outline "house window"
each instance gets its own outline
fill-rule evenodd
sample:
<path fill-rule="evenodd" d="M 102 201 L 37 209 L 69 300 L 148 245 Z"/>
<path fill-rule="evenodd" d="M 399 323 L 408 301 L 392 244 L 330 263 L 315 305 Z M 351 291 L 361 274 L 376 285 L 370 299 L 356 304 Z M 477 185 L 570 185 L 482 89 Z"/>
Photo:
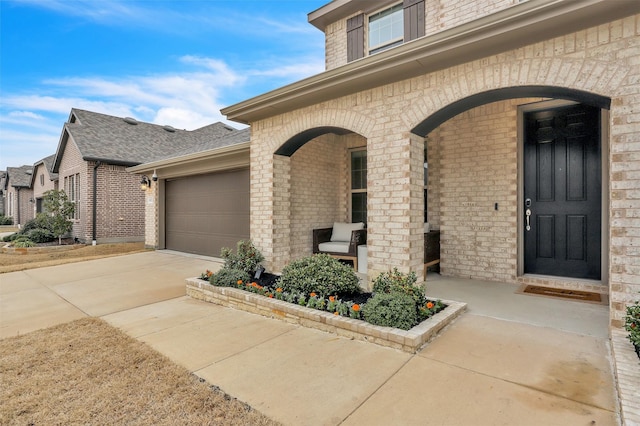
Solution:
<path fill-rule="evenodd" d="M 44 186 L 44 174 L 41 174 L 40 177 L 40 185 L 43 186 Z"/>
<path fill-rule="evenodd" d="M 404 37 L 404 16 L 402 3 L 369 16 L 368 38 L 369 54 L 373 54 L 385 50 L 403 43 Z"/>
<path fill-rule="evenodd" d="M 366 150 L 351 151 L 351 218 L 353 223 L 360 222 L 367 223 L 367 154 Z"/>
<path fill-rule="evenodd" d="M 80 174 L 75 174 L 64 178 L 64 182 L 65 190 L 69 199 L 75 206 L 74 210 L 73 219 L 79 220 L 79 211 L 80 189 Z"/>

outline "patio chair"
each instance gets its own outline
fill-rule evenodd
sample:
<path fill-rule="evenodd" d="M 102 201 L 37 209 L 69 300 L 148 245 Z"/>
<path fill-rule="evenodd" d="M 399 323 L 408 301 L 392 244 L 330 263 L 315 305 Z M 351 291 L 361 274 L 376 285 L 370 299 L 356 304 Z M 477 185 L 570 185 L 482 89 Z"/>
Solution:
<path fill-rule="evenodd" d="M 364 223 L 344 223 L 336 222 L 332 228 L 313 229 L 313 253 L 316 254 L 322 253 L 327 254 L 337 259 L 353 261 L 354 270 L 358 271 L 358 264 L 357 247 L 362 244 L 366 244 L 367 231 L 364 227 Z"/>

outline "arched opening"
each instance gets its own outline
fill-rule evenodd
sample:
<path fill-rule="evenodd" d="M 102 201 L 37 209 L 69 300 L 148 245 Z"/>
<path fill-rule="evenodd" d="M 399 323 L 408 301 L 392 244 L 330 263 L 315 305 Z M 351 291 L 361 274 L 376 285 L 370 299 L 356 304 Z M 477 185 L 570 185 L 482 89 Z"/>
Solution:
<path fill-rule="evenodd" d="M 313 139 L 326 134 L 345 135 L 351 133 L 349 130 L 338 127 L 326 126 L 322 126 L 306 130 L 299 133 L 292 137 L 283 144 L 274 154 L 290 157 L 305 144 Z"/>
<path fill-rule="evenodd" d="M 554 250 L 577 260 L 586 249 L 582 242 L 601 239 L 602 243 L 593 262 L 602 264 L 604 272 L 608 248 L 604 236 L 608 225 L 602 211 L 607 202 L 608 175 L 605 154 L 608 144 L 606 111 L 612 102 L 609 98 L 586 92 L 555 87 L 525 86 L 483 92 L 457 101 L 432 114 L 413 128 L 412 133 L 425 137 L 428 184 L 425 178 L 425 195 L 428 199 L 430 228 L 442 230 L 442 268 L 445 275 L 474 277 L 494 281 L 527 283 L 527 274 L 549 276 L 548 283 L 581 288 L 575 278 L 601 279 L 599 273 L 588 276 L 572 275 L 561 268 L 558 272 L 529 270 L 523 267 L 525 250 L 550 247 L 552 243 L 548 242 L 541 247 L 531 243 L 526 249 L 524 242 L 529 233 L 537 232 L 546 225 L 546 238 L 554 233 L 563 236 L 562 247 L 541 252 L 542 256 L 549 257 Z M 563 217 L 555 213 L 542 213 L 543 197 L 536 200 L 538 189 L 525 193 L 526 175 L 532 164 L 555 162 L 556 166 L 528 177 L 536 184 L 562 187 L 556 198 L 569 198 L 577 202 L 583 187 L 580 178 L 596 175 L 601 184 L 591 206 L 596 210 L 594 226 L 583 213 L 570 211 Z M 553 126 L 562 127 L 556 134 L 565 136 L 570 127 L 582 128 L 586 122 L 572 121 L 583 111 L 574 111 L 579 105 L 589 111 L 587 121 L 595 122 L 589 131 L 597 141 L 589 147 L 596 156 L 583 163 L 585 147 L 578 140 L 584 136 L 580 132 L 560 141 L 555 151 L 550 149 L 556 142 L 542 136 L 551 131 L 541 116 L 532 117 L 541 137 L 525 155 L 544 155 L 548 157 L 524 161 L 527 132 L 523 122 L 528 111 L 562 112 L 562 108 L 568 109 L 565 115 L 556 116 Z M 550 177 L 568 169 L 573 173 L 552 184 Z M 578 238 L 569 234 L 583 230 L 590 231 Z M 551 225 L 552 219 L 566 224 L 555 228 Z M 524 207 L 524 201 L 530 197 L 534 206 Z M 528 207 L 532 213 L 528 224 L 525 215 Z M 572 194 L 564 194 L 568 184 Z M 523 230 L 528 225 L 531 231 Z"/>
<path fill-rule="evenodd" d="M 509 99 L 538 97 L 536 98 L 562 99 L 577 102 L 599 108 L 608 110 L 610 107 L 611 100 L 606 97 L 588 92 L 560 87 L 550 86 L 518 86 L 492 90 L 476 94 L 459 100 L 435 112 L 420 123 L 411 130 L 415 134 L 424 137 L 443 123 L 453 117 L 463 112 L 485 104 Z"/>

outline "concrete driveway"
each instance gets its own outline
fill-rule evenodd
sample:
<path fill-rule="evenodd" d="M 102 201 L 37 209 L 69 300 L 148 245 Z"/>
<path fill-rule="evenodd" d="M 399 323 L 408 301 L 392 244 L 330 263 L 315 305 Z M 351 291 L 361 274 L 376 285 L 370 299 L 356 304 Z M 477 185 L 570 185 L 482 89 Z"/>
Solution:
<path fill-rule="evenodd" d="M 619 425 L 608 338 L 573 332 L 487 315 L 473 307 L 418 354 L 413 355 L 198 301 L 185 297 L 185 278 L 219 266 L 209 259 L 158 251 L 130 255 L 0 275 L 0 337 L 7 337 L 87 316 L 97 316 L 151 346 L 179 364 L 274 419 L 287 424 L 323 425 L 352 424 L 385 425 Z M 568 310 L 578 302 L 565 302 Z M 562 316 L 554 316 L 554 322 L 562 321 Z"/>

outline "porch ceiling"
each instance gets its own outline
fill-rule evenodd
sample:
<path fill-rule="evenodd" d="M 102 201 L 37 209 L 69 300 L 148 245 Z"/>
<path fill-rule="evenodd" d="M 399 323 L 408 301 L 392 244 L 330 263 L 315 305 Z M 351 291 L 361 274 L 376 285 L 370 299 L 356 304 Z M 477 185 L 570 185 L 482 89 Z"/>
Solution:
<path fill-rule="evenodd" d="M 229 119 L 246 124 L 304 107 L 453 66 L 608 22 L 635 14 L 640 13 L 640 2 L 636 0 L 586 0 L 576 1 L 554 0 L 529 0 L 499 12 L 454 28 L 409 42 L 395 48 L 358 60 L 220 110 Z"/>

